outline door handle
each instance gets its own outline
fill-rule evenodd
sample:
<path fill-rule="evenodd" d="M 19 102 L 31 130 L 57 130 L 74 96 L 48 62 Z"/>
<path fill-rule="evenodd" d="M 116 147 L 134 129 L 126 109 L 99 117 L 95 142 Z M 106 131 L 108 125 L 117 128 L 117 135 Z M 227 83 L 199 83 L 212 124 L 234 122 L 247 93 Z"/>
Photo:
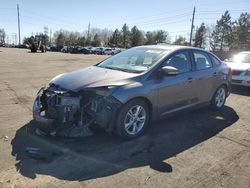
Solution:
<path fill-rule="evenodd" d="M 219 73 L 215 72 L 214 71 L 213 76 L 217 76 L 218 74 Z"/>

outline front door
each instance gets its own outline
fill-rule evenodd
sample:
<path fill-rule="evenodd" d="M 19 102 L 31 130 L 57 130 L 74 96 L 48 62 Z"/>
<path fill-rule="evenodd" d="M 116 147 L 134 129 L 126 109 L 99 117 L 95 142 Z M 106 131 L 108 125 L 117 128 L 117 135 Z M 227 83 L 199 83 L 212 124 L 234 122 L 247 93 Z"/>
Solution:
<path fill-rule="evenodd" d="M 193 78 L 192 65 L 190 55 L 187 50 L 183 50 L 172 55 L 164 62 L 162 66 L 170 66 L 174 67 L 178 69 L 178 74 L 174 76 L 168 75 L 162 77 L 158 84 L 158 103 L 159 111 L 161 115 L 165 115 L 172 112 L 183 109 L 192 105 L 197 102 L 197 94 L 195 90 L 195 86 L 193 82 Z"/>

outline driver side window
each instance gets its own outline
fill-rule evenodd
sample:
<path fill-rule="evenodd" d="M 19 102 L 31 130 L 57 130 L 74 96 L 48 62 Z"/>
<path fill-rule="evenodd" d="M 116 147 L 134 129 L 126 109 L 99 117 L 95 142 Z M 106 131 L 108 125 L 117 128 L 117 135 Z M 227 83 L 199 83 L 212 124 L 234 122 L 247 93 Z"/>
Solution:
<path fill-rule="evenodd" d="M 183 73 L 191 71 L 191 62 L 189 58 L 189 55 L 187 51 L 182 51 L 184 52 L 180 52 L 176 53 L 169 58 L 163 65 L 164 66 L 170 66 L 174 67 L 178 69 L 178 74 Z"/>

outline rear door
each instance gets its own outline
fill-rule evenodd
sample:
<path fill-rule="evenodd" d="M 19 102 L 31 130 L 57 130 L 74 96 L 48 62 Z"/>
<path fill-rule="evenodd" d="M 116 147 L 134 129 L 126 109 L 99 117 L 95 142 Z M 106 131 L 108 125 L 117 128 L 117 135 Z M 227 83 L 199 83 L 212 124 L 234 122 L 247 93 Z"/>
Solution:
<path fill-rule="evenodd" d="M 192 50 L 192 57 L 194 64 L 195 67 L 195 71 L 193 75 L 194 82 L 196 86 L 196 91 L 198 95 L 199 102 L 206 102 L 211 100 L 211 96 L 213 96 L 214 88 L 216 80 L 216 78 L 218 74 L 217 68 L 215 67 L 213 67 L 213 65 L 209 56 L 207 52 L 196 50 Z"/>

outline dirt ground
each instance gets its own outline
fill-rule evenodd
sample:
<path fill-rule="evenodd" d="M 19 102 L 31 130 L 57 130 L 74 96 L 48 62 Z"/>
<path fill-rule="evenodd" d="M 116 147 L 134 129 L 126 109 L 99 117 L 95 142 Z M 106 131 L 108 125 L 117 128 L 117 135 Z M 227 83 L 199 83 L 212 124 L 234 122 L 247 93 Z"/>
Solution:
<path fill-rule="evenodd" d="M 224 109 L 220 112 L 211 111 L 208 107 L 172 117 L 152 124 L 147 130 L 145 135 L 135 140 L 129 141 L 124 141 L 108 135 L 102 131 L 96 131 L 95 135 L 77 140 L 69 140 L 38 136 L 32 133 L 32 128 L 34 124 L 32 120 L 32 104 L 38 90 L 47 83 L 55 76 L 61 73 L 74 70 L 94 64 L 107 57 L 104 56 L 74 54 L 66 54 L 54 52 L 40 53 L 30 53 L 25 49 L 16 49 L 0 48 L 0 176 L 0 187 L 22 187 L 26 188 L 33 187 L 186 187 L 250 187 L 250 88 L 233 87 L 232 92 L 226 103 Z M 30 157 L 27 153 L 27 147 L 39 148 L 42 156 L 36 159 Z"/>

